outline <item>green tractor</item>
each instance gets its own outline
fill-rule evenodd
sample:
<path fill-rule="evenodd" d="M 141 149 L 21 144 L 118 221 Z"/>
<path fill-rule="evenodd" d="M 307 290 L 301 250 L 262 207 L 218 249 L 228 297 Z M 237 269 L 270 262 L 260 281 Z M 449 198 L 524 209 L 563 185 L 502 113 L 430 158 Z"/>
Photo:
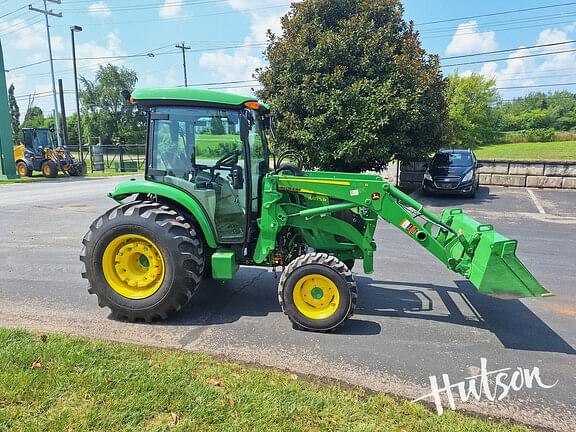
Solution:
<path fill-rule="evenodd" d="M 84 239 L 81 260 L 84 264 L 83 276 L 90 282 L 89 292 L 97 296 L 101 307 L 107 306 L 116 314 L 132 321 L 164 319 L 178 311 L 191 300 L 203 279 L 232 280 L 241 265 L 283 268 L 278 287 L 278 298 L 284 312 L 296 328 L 317 331 L 336 330 L 353 314 L 358 295 L 352 269 L 356 260 L 362 260 L 364 273 L 372 273 L 376 245 L 373 240 L 378 218 L 386 220 L 445 264 L 447 268 L 465 277 L 482 293 L 503 298 L 550 295 L 515 256 L 517 242 L 498 234 L 491 225 L 478 223 L 458 209 L 446 210 L 439 216 L 427 210 L 419 203 L 377 175 L 314 171 L 305 171 L 296 164 L 285 162 L 290 154 L 279 155 L 272 164 L 266 136 L 272 124 L 268 106 L 253 98 L 197 89 L 140 89 L 125 97 L 147 112 L 149 122 L 145 180 L 121 182 L 109 196 L 120 204 L 94 221 Z"/>

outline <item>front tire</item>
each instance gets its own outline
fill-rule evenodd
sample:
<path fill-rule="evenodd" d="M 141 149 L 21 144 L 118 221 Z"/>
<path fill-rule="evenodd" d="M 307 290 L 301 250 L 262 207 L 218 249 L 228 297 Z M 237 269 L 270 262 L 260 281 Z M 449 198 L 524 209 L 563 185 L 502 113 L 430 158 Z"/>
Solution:
<path fill-rule="evenodd" d="M 51 160 L 47 160 L 42 164 L 41 169 L 43 176 L 47 178 L 56 178 L 58 174 L 58 166 L 55 162 Z"/>
<path fill-rule="evenodd" d="M 150 322 L 155 319 L 164 319 L 178 312 L 192 297 L 201 282 L 205 262 L 203 244 L 195 229 L 172 209 L 157 202 L 136 201 L 110 210 L 94 222 L 83 240 L 84 247 L 80 257 L 85 266 L 82 276 L 90 282 L 89 292 L 96 295 L 100 306 L 110 308 L 114 314 L 132 321 L 139 320 Z"/>
<path fill-rule="evenodd" d="M 324 332 L 335 330 L 344 324 L 346 320 L 352 316 L 356 305 L 357 297 L 357 288 L 352 274 L 345 264 L 336 258 L 325 253 L 310 253 L 298 257 L 287 266 L 282 275 L 279 283 L 278 292 L 279 300 L 283 310 L 292 322 L 295 328 Z"/>

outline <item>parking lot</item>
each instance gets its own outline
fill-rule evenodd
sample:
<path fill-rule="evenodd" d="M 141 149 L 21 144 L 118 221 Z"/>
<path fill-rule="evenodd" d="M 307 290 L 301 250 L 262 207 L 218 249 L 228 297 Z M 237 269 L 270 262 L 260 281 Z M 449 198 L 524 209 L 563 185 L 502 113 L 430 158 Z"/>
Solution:
<path fill-rule="evenodd" d="M 487 359 L 489 369 L 539 367 L 544 381 L 558 384 L 550 389 L 525 389 L 498 403 L 475 402 L 460 407 L 569 431 L 576 420 L 576 320 L 576 192 L 482 187 L 475 199 L 424 197 L 418 192 L 412 195 L 437 212 L 446 207 L 460 207 L 477 220 L 493 224 L 500 233 L 519 241 L 518 256 L 544 286 L 556 295 L 549 298 L 503 301 L 478 294 L 468 282 L 445 268 L 423 249 L 383 221 L 374 238 L 378 246 L 374 275 L 356 274 L 360 294 L 357 313 L 342 331 L 334 334 L 320 334 L 294 331 L 279 307 L 276 294 L 277 279 L 270 270 L 245 267 L 233 282 L 205 282 L 191 304 L 173 319 L 150 325 L 129 323 L 113 319 L 86 291 L 86 282 L 80 278 L 80 242 L 91 221 L 114 204 L 106 195 L 120 179 L 115 178 L 24 184 L 0 185 L 0 325 L 61 332 L 203 352 L 338 379 L 414 399 L 429 392 L 429 375 L 449 374 L 453 383 L 478 372 L 481 357 Z"/>

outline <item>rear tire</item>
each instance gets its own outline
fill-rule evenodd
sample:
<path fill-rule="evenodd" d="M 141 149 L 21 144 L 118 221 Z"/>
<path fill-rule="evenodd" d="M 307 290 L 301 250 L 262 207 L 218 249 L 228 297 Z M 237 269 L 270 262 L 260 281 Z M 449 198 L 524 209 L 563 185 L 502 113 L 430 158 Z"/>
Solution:
<path fill-rule="evenodd" d="M 83 278 L 88 279 L 90 286 L 89 292 L 96 295 L 100 306 L 110 308 L 114 314 L 126 318 L 131 321 L 142 320 L 149 322 L 155 319 L 165 319 L 169 316 L 178 312 L 192 297 L 201 282 L 205 262 L 203 243 L 196 231 L 185 219 L 172 209 L 157 202 L 137 201 L 113 208 L 95 221 L 83 240 L 84 247 L 79 259 L 84 263 Z M 147 251 L 131 260 L 130 256 L 140 252 L 125 252 L 134 250 L 139 251 Z M 127 270 L 129 276 L 124 279 Z M 141 255 L 145 255 L 143 261 Z"/>
<path fill-rule="evenodd" d="M 344 324 L 346 320 L 353 315 L 357 300 L 357 288 L 352 274 L 345 264 L 336 258 L 325 253 L 310 253 L 298 257 L 287 266 L 280 279 L 278 290 L 279 302 L 285 314 L 289 317 L 295 328 L 323 332 L 334 331 Z"/>
<path fill-rule="evenodd" d="M 33 172 L 29 167 L 27 163 L 23 161 L 19 161 L 16 165 L 17 171 L 20 177 L 31 177 Z"/>
<path fill-rule="evenodd" d="M 58 174 L 58 166 L 55 162 L 51 160 L 48 160 L 42 163 L 41 169 L 43 176 L 47 178 L 56 178 Z"/>

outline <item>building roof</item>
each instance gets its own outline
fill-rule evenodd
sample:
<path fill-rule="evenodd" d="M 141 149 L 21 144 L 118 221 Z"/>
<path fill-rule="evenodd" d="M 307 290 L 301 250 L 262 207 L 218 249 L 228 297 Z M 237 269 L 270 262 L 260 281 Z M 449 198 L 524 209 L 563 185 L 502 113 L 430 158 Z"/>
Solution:
<path fill-rule="evenodd" d="M 237 107 L 241 106 L 248 102 L 258 102 L 257 98 L 236 95 L 224 92 L 186 87 L 179 88 L 155 88 L 137 89 L 132 92 L 132 96 L 136 103 L 143 101 L 166 101 L 189 102 L 197 102 L 205 104 L 227 105 Z M 269 110 L 266 104 L 260 103 L 261 110 Z"/>

